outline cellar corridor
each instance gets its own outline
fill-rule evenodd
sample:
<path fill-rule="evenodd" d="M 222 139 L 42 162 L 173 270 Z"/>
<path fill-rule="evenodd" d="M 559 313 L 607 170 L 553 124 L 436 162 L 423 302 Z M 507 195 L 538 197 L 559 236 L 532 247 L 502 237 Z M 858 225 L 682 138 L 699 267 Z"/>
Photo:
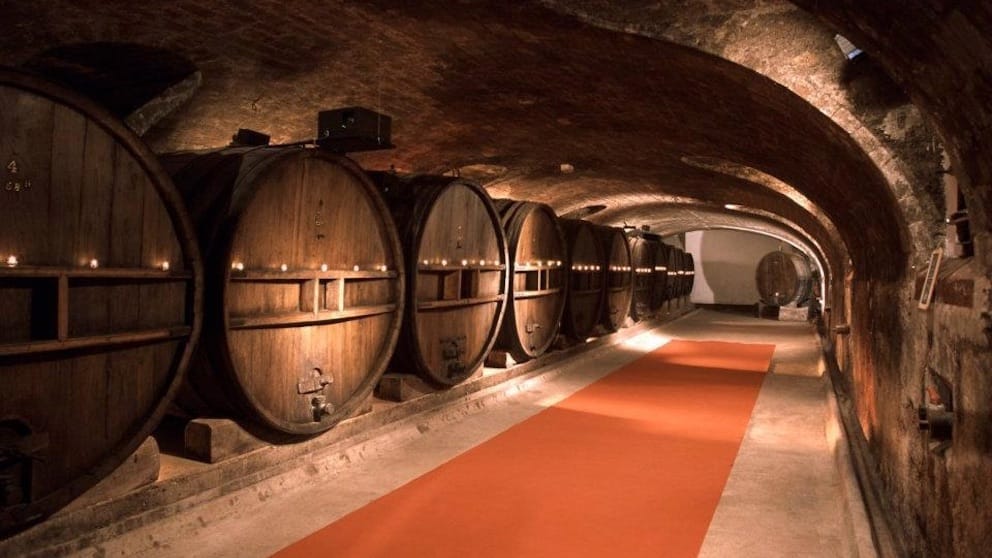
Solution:
<path fill-rule="evenodd" d="M 433 555 L 435 542 L 460 555 L 560 554 L 982 558 L 992 549 L 992 4 L 986 0 L 821 1 L 817 0 L 363 0 L 169 0 L 0 0 L 0 556 L 168 556 Z"/>
<path fill-rule="evenodd" d="M 845 456 L 837 456 L 837 417 L 831 413 L 831 395 L 814 331 L 809 324 L 763 320 L 739 314 L 702 310 L 667 324 L 647 330 L 610 347 L 604 347 L 541 369 L 536 375 L 496 388 L 502 393 L 477 395 L 382 428 L 374 437 L 359 444 L 315 455 L 306 472 L 295 470 L 244 489 L 225 494 L 161 521 L 153 521 L 82 551 L 81 556 L 267 556 L 435 468 L 458 455 L 569 396 L 614 369 L 674 339 L 703 339 L 776 344 L 770 373 L 766 376 L 738 455 L 700 551 L 700 556 L 768 557 L 773 556 L 873 556 L 871 536 L 853 473 L 841 469 Z M 442 540 L 438 540 L 435 557 L 452 555 Z M 521 540 L 521 555 L 530 555 L 527 540 Z M 656 549 L 646 555 L 664 555 L 664 549 Z M 434 521 L 428 515 L 410 521 Z M 192 467 L 184 473 L 195 476 L 195 463 Z M 487 538 L 478 542 L 483 553 Z M 494 519 L 479 517 L 480 524 Z M 514 538 L 510 531 L 499 536 Z"/>

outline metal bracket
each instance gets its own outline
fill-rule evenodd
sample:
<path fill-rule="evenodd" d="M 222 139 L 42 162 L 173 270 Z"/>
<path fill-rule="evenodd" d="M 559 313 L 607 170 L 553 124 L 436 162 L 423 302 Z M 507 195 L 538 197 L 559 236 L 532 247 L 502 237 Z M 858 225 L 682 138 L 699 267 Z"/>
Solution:
<path fill-rule="evenodd" d="M 445 362 L 446 369 L 449 377 L 454 378 L 464 373 L 466 367 L 462 360 L 466 352 L 467 336 L 463 335 L 441 338 L 441 354 L 442 358 Z"/>
<path fill-rule="evenodd" d="M 333 383 L 333 377 L 323 375 L 321 368 L 313 368 L 309 376 L 300 380 L 297 385 L 297 391 L 300 395 L 319 392 L 329 385 Z"/>

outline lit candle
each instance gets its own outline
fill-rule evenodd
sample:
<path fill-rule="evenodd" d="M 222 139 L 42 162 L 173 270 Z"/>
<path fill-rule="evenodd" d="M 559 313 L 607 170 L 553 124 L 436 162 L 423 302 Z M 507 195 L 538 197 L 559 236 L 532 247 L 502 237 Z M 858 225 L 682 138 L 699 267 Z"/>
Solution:
<path fill-rule="evenodd" d="M 353 271 L 359 271 L 360 267 L 357 264 L 353 266 Z"/>
<path fill-rule="evenodd" d="M 288 265 L 284 263 L 280 266 L 280 270 L 285 273 L 288 269 Z"/>
<path fill-rule="evenodd" d="M 485 260 L 479 260 L 479 264 L 480 266 L 484 266 L 485 264 Z"/>
<path fill-rule="evenodd" d="M 464 259 L 461 261 L 461 265 L 463 266 L 467 266 L 468 265 L 468 261 Z"/>
<path fill-rule="evenodd" d="M 89 267 L 93 269 L 95 269 L 99 267 L 99 263 L 97 259 L 91 259 L 89 263 Z"/>
<path fill-rule="evenodd" d="M 388 270 L 388 266 L 384 264 L 380 266 L 380 268 L 382 272 L 386 272 Z"/>
<path fill-rule="evenodd" d="M 166 261 L 163 261 L 160 266 L 163 271 L 169 271 L 170 267 L 170 262 Z"/>
<path fill-rule="evenodd" d="M 18 260 L 16 256 L 14 255 L 10 255 L 7 259 L 6 261 L 8 266 L 11 267 L 16 267 L 18 264 Z"/>
<path fill-rule="evenodd" d="M 441 264 L 442 266 L 446 266 L 448 262 L 447 261 L 446 259 L 442 259 L 441 262 Z"/>
<path fill-rule="evenodd" d="M 426 260 L 426 259 L 422 261 L 422 264 L 426 266 L 427 265 L 429 265 L 429 260 Z"/>
<path fill-rule="evenodd" d="M 320 266 L 320 270 L 323 272 L 329 271 L 328 270 L 328 264 L 324 263 Z"/>

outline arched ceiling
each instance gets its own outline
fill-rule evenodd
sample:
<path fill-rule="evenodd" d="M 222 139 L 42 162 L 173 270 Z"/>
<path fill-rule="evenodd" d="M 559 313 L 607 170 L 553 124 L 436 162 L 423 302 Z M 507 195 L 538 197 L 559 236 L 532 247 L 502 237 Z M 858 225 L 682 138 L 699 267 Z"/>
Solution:
<path fill-rule="evenodd" d="M 719 208 L 728 203 L 751 207 L 789 222 L 830 253 L 849 252 L 856 269 L 867 277 L 894 277 L 902 271 L 907 248 L 906 227 L 885 175 L 853 138 L 830 118 L 781 85 L 747 68 L 685 46 L 599 28 L 533 3 L 466 1 L 457 4 L 378 1 L 359 4 L 318 3 L 293 0 L 254 3 L 176 1 L 167 6 L 45 0 L 10 7 L 16 14 L 0 23 L 3 62 L 14 65 L 51 46 L 83 40 L 131 41 L 172 48 L 188 56 L 203 71 L 204 85 L 194 101 L 146 137 L 158 151 L 224 146 L 237 128 L 248 127 L 271 133 L 278 142 L 313 137 L 317 110 L 355 104 L 369 106 L 393 116 L 395 151 L 355 155 L 366 166 L 425 173 L 481 165 L 504 168 L 491 188 L 515 197 L 545 201 L 560 211 L 583 205 L 606 204 L 614 221 L 661 222 L 671 200 Z M 685 163 L 701 159 L 723 161 L 767 175 L 803 194 L 804 202 L 758 181 Z M 865 243 L 886 249 L 866 251 Z"/>
<path fill-rule="evenodd" d="M 797 4 L 843 32 L 876 55 L 891 75 L 900 83 L 938 129 L 953 159 L 963 185 L 970 197 L 971 215 L 975 228 L 988 231 L 992 212 L 992 58 L 992 4 L 984 0 L 937 1 L 909 0 L 898 2 L 878 2 L 795 0 Z"/>

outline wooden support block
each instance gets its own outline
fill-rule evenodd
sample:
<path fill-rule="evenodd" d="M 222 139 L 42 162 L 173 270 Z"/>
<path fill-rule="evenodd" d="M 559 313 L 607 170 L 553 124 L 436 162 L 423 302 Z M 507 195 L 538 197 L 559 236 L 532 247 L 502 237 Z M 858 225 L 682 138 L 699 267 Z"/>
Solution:
<path fill-rule="evenodd" d="M 255 450 L 268 444 L 252 435 L 234 421 L 228 419 L 206 418 L 199 418 L 190 421 L 186 427 L 184 436 L 185 452 L 188 457 L 208 463 L 216 463 Z"/>
<path fill-rule="evenodd" d="M 485 360 L 485 366 L 496 368 L 510 368 L 516 363 L 510 355 L 506 352 L 497 350 L 492 350 L 487 356 Z"/>
<path fill-rule="evenodd" d="M 141 487 L 149 485 L 157 481 L 160 469 L 160 456 L 158 444 L 154 438 L 149 437 L 119 466 L 109 475 L 69 504 L 64 510 L 70 511 L 84 508 L 120 497 Z"/>
<path fill-rule="evenodd" d="M 417 376 L 411 374 L 393 373 L 387 373 L 382 376 L 377 385 L 374 392 L 376 397 L 390 401 L 401 402 L 410 400 L 433 392 L 437 390 L 425 382 Z"/>
<path fill-rule="evenodd" d="M 797 307 L 793 305 L 788 306 L 783 306 L 779 308 L 778 321 L 807 321 L 809 318 L 809 307 Z"/>

